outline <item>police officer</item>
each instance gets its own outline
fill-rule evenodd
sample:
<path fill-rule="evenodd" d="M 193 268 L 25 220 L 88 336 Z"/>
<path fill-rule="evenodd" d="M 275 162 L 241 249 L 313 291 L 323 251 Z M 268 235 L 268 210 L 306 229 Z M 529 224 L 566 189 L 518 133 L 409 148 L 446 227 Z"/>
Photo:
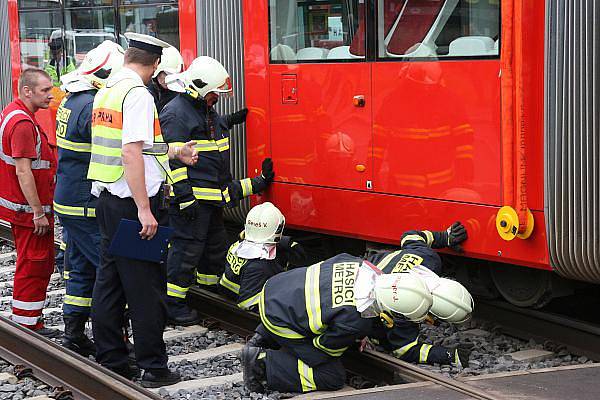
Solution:
<path fill-rule="evenodd" d="M 307 392 L 315 390 L 338 390 L 345 384 L 345 371 L 339 359 L 349 346 L 369 335 L 377 324 L 388 323 L 401 316 L 411 321 L 421 321 L 426 317 L 433 303 L 433 298 L 423 278 L 418 274 L 411 271 L 394 274 L 384 274 L 366 260 L 346 254 L 342 254 L 306 268 L 298 268 L 273 276 L 265 283 L 259 303 L 259 310 L 261 321 L 256 334 L 244 348 L 241 354 L 245 384 L 252 391 L 275 390 L 283 392 Z M 271 349 L 262 348 L 268 344 Z"/>
<path fill-rule="evenodd" d="M 401 239 L 401 248 L 396 251 L 376 253 L 366 258 L 385 273 L 395 273 L 415 269 L 426 276 L 430 276 L 429 271 L 439 275 L 442 268 L 441 258 L 433 249 L 450 247 L 458 252 L 462 251 L 461 244 L 467 237 L 466 229 L 460 222 L 456 222 L 445 231 L 412 230 L 405 232 Z M 396 320 L 392 330 L 377 330 L 371 335 L 371 339 L 375 339 L 385 348 L 393 352 L 395 356 L 407 362 L 431 364 L 454 364 L 460 367 L 468 367 L 469 350 L 465 348 L 449 348 L 442 346 L 425 343 L 419 340 L 419 325 L 406 320 Z M 461 313 L 462 317 L 454 313 L 452 318 L 437 318 L 452 323 L 460 323 L 465 314 Z M 457 312 L 459 307 L 468 308 L 470 296 L 467 291 L 467 301 L 458 301 L 453 304 L 460 306 L 453 309 Z M 459 296 L 462 291 L 462 284 L 459 289 L 448 289 L 461 291 L 455 295 Z M 434 279 L 427 282 L 440 282 Z M 451 280 L 447 285 L 454 285 Z"/>
<path fill-rule="evenodd" d="M 125 303 L 129 308 L 133 332 L 135 353 L 138 366 L 144 370 L 141 384 L 146 387 L 156 387 L 176 383 L 180 374 L 168 370 L 166 349 L 162 336 L 165 325 L 166 311 L 164 300 L 165 276 L 160 264 L 111 254 L 108 250 L 122 219 L 138 220 L 143 228 L 139 233 L 141 239 L 151 239 L 156 233 L 166 205 L 161 201 L 170 190 L 164 183 L 169 170 L 168 159 L 176 157 L 184 163 L 191 164 L 198 160 L 192 142 L 171 146 L 164 144 L 153 99 L 146 87 L 159 64 L 162 49 L 168 47 L 167 43 L 146 35 L 126 33 L 130 45 L 124 56 L 124 67 L 95 95 L 92 114 L 92 143 L 88 178 L 93 180 L 92 193 L 99 197 L 96 208 L 96 215 L 101 235 L 101 261 L 93 291 L 92 310 L 93 333 L 97 348 L 96 361 L 130 379 L 135 375 L 128 365 L 128 352 L 122 336 L 122 326 Z"/>
<path fill-rule="evenodd" d="M 91 182 L 87 178 L 91 147 L 92 104 L 97 90 L 104 86 L 107 79 L 122 67 L 124 50 L 114 42 L 106 41 L 90 51 L 76 71 L 62 77 L 65 89 L 69 94 L 62 102 L 57 112 L 56 129 L 59 162 L 57 171 L 54 204 L 55 213 L 59 216 L 63 229 L 63 238 L 67 238 L 67 245 L 65 250 L 66 264 L 66 291 L 63 307 L 63 317 L 65 325 L 63 340 L 64 346 L 85 356 L 95 355 L 95 345 L 84 333 L 85 324 L 89 318 L 92 300 L 92 292 L 99 261 L 100 232 L 95 217 L 96 197 L 91 194 Z"/>
<path fill-rule="evenodd" d="M 285 219 L 282 213 L 270 202 L 265 202 L 254 207 L 250 210 L 246 218 L 244 234 L 242 240 L 238 241 L 231 245 L 227 254 L 227 260 L 224 272 L 219 282 L 228 296 L 234 298 L 238 306 L 243 309 L 252 310 L 257 309 L 262 288 L 267 279 L 281 272 L 291 265 L 297 266 L 304 263 L 307 258 L 301 245 L 294 241 L 288 236 L 282 236 L 285 223 Z"/>
<path fill-rule="evenodd" d="M 51 35 L 48 45 L 50 50 L 50 55 L 51 57 L 44 69 L 50 76 L 55 87 L 59 87 L 61 84 L 61 77 L 75 70 L 76 68 L 76 64 L 74 58 L 70 56 L 67 57 L 66 62 L 63 60 L 64 52 L 64 45 L 61 31 L 54 31 Z"/>
<path fill-rule="evenodd" d="M 187 292 L 194 282 L 194 272 L 198 284 L 207 289 L 216 289 L 223 270 L 227 250 L 225 230 L 223 220 L 223 206 L 235 207 L 239 199 L 263 191 L 274 178 L 273 165 L 270 159 L 263 160 L 261 175 L 236 181 L 231 176 L 230 167 L 228 126 L 213 107 L 221 94 L 229 94 L 232 90 L 229 74 L 219 62 L 209 57 L 196 58 L 185 72 L 167 76 L 166 80 L 170 89 L 181 93 L 167 104 L 160 114 L 160 121 L 166 142 L 179 143 L 191 140 L 196 140 L 199 159 L 195 165 L 189 167 L 176 160 L 171 161 L 174 195 L 170 210 L 170 225 L 174 230 L 167 262 L 168 278 L 167 291 L 170 322 L 177 325 L 190 325 L 198 323 L 198 314 L 185 304 Z"/>

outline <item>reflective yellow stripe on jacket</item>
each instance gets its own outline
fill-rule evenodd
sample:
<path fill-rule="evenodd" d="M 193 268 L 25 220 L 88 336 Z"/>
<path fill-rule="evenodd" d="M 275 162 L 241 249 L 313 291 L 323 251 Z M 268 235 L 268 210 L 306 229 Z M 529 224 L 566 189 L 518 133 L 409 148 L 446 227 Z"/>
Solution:
<path fill-rule="evenodd" d="M 262 322 L 267 329 L 274 334 L 283 337 L 290 339 L 300 339 L 304 338 L 304 336 L 288 328 L 278 326 L 272 323 L 268 319 L 265 312 L 264 293 L 264 287 L 260 295 L 259 304 L 259 312 Z"/>
<path fill-rule="evenodd" d="M 94 218 L 96 217 L 95 210 L 94 208 L 90 208 L 69 206 L 59 204 L 55 202 L 53 204 L 54 210 L 57 214 L 61 215 L 76 216 Z"/>
<path fill-rule="evenodd" d="M 318 335 L 321 333 L 328 327 L 322 323 L 321 316 L 321 304 L 319 284 L 320 269 L 321 263 L 319 263 L 307 268 L 305 283 L 305 304 L 309 322 L 309 326 L 312 332 Z"/>
<path fill-rule="evenodd" d="M 64 138 L 57 135 L 57 147 L 77 152 L 83 152 L 87 153 L 91 152 L 91 144 L 87 143 L 75 142 Z"/>

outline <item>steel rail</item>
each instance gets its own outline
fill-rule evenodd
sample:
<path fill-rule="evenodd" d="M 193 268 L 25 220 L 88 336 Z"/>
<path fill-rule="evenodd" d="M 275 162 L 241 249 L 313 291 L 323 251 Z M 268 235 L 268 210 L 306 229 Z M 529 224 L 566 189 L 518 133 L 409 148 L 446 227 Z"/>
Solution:
<path fill-rule="evenodd" d="M 0 357 L 15 365 L 20 364 L 31 368 L 35 377 L 52 386 L 61 386 L 72 392 L 75 399 L 88 400 L 102 399 L 121 400 L 159 400 L 161 397 L 132 382 L 127 380 L 91 361 L 78 355 L 27 329 L 3 317 L 0 317 Z"/>
<path fill-rule="evenodd" d="M 361 352 L 353 349 L 346 351 L 342 359 L 347 370 L 355 374 L 365 377 L 373 382 L 380 384 L 390 384 L 407 383 L 428 381 L 469 396 L 474 399 L 487 400 L 502 400 L 503 398 L 473 386 L 424 369 L 391 356 L 377 351 L 365 350 Z M 251 335 L 254 329 L 260 321 L 258 314 L 242 310 L 230 301 L 219 295 L 192 286 L 188 294 L 188 300 L 191 306 L 195 308 L 201 317 L 205 318 L 205 322 L 215 322 L 225 329 L 246 336 Z"/>
<path fill-rule="evenodd" d="M 573 319 L 565 316 L 526 308 L 520 308 L 505 302 L 488 300 L 478 299 L 474 312 L 474 318 L 491 321 L 499 325 L 504 333 L 527 340 L 532 339 L 541 342 L 551 341 L 563 345 L 571 352 L 596 360 L 600 359 L 600 326 L 591 324 L 587 322 Z"/>

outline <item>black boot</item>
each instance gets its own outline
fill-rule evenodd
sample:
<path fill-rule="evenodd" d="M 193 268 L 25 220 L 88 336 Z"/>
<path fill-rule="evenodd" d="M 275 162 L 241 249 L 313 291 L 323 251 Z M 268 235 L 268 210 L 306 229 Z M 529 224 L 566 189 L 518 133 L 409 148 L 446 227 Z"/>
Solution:
<path fill-rule="evenodd" d="M 179 372 L 169 370 L 167 367 L 163 369 L 153 369 L 145 370 L 141 382 L 141 386 L 148 388 L 155 388 L 172 385 L 179 382 L 181 379 Z"/>
<path fill-rule="evenodd" d="M 169 296 L 167 300 L 168 314 L 168 322 L 173 325 L 184 326 L 189 326 L 199 324 L 200 320 L 196 311 L 189 308 L 184 299 L 178 299 Z"/>
<path fill-rule="evenodd" d="M 96 354 L 96 350 L 95 344 L 85 335 L 85 324 L 89 318 L 84 315 L 64 315 L 63 317 L 65 325 L 64 335 L 62 341 L 63 346 L 85 357 Z"/>
<path fill-rule="evenodd" d="M 266 384 L 266 366 L 264 361 L 264 357 L 261 356 L 263 349 L 247 345 L 242 349 L 241 356 L 241 360 L 243 371 L 243 377 L 244 385 L 252 392 L 256 392 L 260 393 L 264 392 Z"/>

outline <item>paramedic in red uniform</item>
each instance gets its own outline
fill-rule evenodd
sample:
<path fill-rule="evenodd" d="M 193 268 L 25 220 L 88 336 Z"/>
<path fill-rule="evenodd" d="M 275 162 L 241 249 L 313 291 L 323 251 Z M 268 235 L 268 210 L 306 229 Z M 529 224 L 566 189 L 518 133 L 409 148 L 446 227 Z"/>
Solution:
<path fill-rule="evenodd" d="M 54 147 L 49 144 L 47 136 L 36 120 L 35 113 L 40 109 L 47 109 L 53 97 L 51 93 L 53 86 L 50 76 L 41 69 L 28 69 L 21 74 L 18 87 L 19 97 L 3 110 L 0 116 L 0 218 L 11 222 L 17 255 L 16 271 L 14 278 L 12 320 L 45 336 L 57 336 L 60 332 L 43 327 L 42 310 L 50 277 L 54 269 L 54 223 L 52 209 L 56 160 Z"/>

